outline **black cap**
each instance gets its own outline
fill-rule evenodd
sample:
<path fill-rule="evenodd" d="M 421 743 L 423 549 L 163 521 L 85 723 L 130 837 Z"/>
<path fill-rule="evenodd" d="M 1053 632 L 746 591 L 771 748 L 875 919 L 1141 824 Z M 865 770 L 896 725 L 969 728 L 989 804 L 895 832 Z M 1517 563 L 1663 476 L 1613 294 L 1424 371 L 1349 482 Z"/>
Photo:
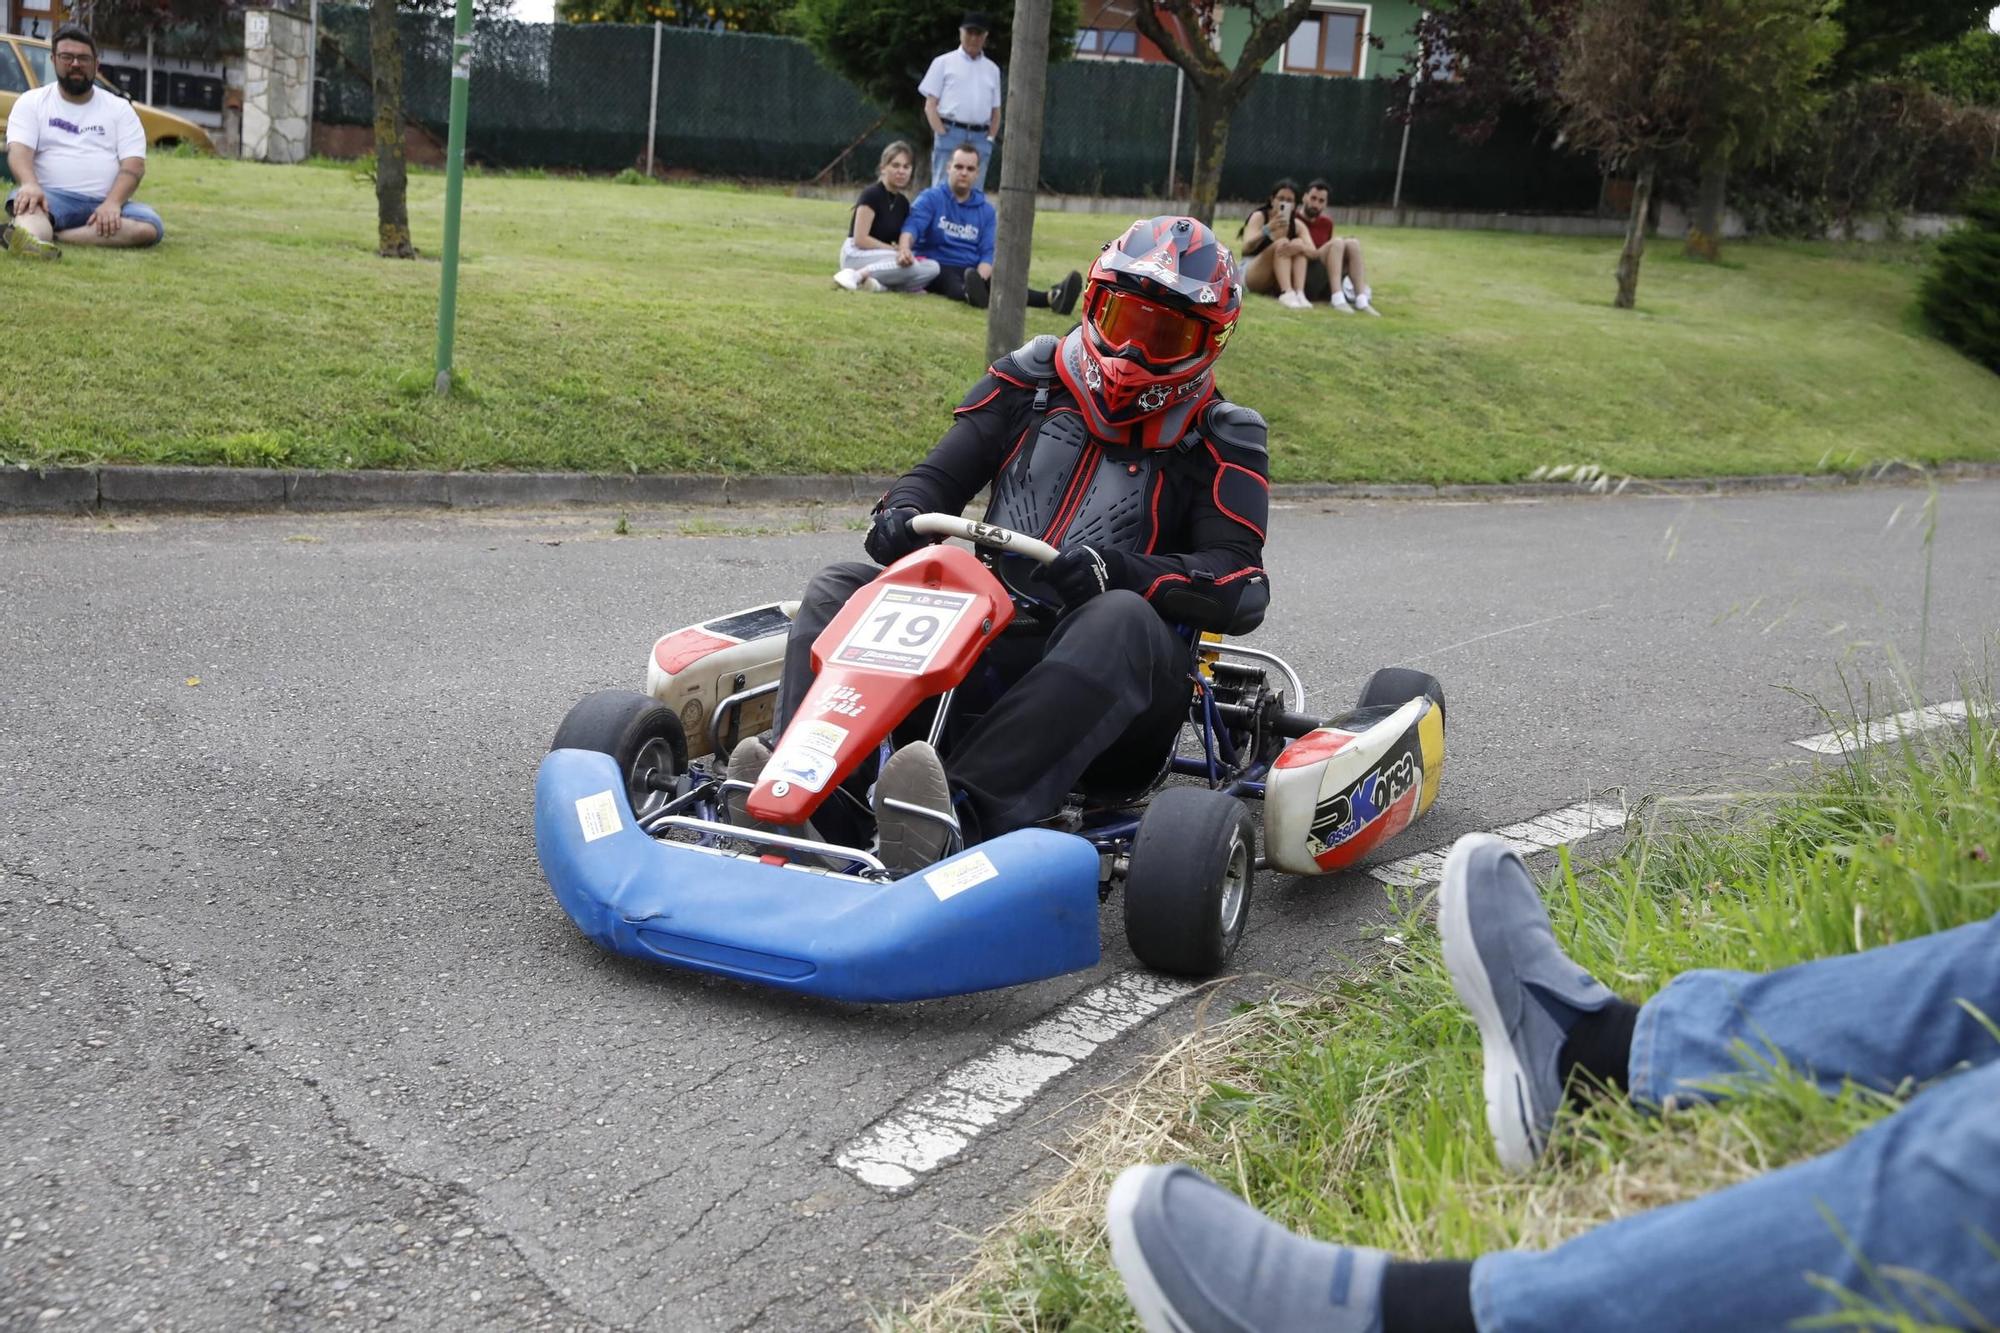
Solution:
<path fill-rule="evenodd" d="M 987 15 L 977 11 L 966 11 L 963 16 L 959 25 L 961 29 L 973 29 L 981 31 L 990 31 L 991 24 Z"/>

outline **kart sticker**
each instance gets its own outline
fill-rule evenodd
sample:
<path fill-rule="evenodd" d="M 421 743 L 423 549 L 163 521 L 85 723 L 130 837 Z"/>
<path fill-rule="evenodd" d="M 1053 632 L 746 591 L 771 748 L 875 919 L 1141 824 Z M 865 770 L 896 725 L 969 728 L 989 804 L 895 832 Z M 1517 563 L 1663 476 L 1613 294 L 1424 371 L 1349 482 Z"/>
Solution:
<path fill-rule="evenodd" d="M 836 762 L 834 755 L 796 744 L 789 744 L 771 759 L 760 776 L 760 781 L 792 782 L 814 792 L 821 792 L 835 770 Z"/>
<path fill-rule="evenodd" d="M 787 740 L 814 752 L 830 756 L 837 756 L 840 747 L 849 734 L 847 729 L 826 721 L 804 722 L 787 732 Z"/>
<path fill-rule="evenodd" d="M 620 832 L 623 828 L 614 794 L 608 790 L 574 801 L 581 830 L 586 843 Z"/>
<path fill-rule="evenodd" d="M 924 874 L 923 880 L 941 902 L 979 884 L 998 877 L 997 869 L 983 851 L 974 851 Z"/>
<path fill-rule="evenodd" d="M 881 588 L 872 604 L 829 659 L 832 664 L 917 676 L 929 668 L 947 641 L 954 626 L 975 597 L 968 593 L 890 585 Z"/>
<path fill-rule="evenodd" d="M 1392 811 L 1400 800 L 1423 781 L 1421 758 L 1413 736 L 1407 733 L 1399 739 L 1378 764 L 1341 791 L 1319 800 L 1306 842 L 1307 853 L 1316 859 L 1353 839 L 1382 816 Z M 1409 822 L 1407 811 L 1401 824 L 1387 832 L 1396 832 Z"/>

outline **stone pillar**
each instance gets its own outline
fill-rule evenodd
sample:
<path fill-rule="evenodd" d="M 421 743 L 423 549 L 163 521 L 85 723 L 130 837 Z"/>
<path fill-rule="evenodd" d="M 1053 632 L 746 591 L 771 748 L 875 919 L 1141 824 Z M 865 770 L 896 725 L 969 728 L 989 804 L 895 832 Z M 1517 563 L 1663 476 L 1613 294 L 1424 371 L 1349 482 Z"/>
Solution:
<path fill-rule="evenodd" d="M 302 4 L 282 3 L 249 6 L 245 11 L 245 53 L 240 156 L 253 160 L 290 164 L 304 159 L 310 151 L 311 115 L 310 59 L 315 33 Z"/>

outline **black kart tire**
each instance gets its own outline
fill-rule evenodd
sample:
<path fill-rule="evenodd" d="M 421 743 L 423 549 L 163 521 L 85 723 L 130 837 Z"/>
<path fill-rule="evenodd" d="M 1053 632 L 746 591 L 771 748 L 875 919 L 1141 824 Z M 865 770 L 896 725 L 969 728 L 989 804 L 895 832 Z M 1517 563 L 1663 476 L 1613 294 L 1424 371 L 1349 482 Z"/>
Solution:
<path fill-rule="evenodd" d="M 664 785 L 688 769 L 687 743 L 682 725 L 674 712 L 648 695 L 622 690 L 603 690 L 587 696 L 570 709 L 558 729 L 550 749 L 580 749 L 609 755 L 625 778 L 628 800 L 636 817 L 642 820 L 670 799 Z"/>
<path fill-rule="evenodd" d="M 1390 667 L 1375 671 L 1363 689 L 1356 708 L 1384 706 L 1399 707 L 1417 697 L 1426 696 L 1434 700 L 1442 716 L 1447 712 L 1443 687 L 1433 675 L 1411 668 Z"/>
<path fill-rule="evenodd" d="M 1132 847 L 1124 890 L 1124 917 L 1128 940 L 1136 957 L 1149 968 L 1177 975 L 1206 978 L 1220 972 L 1240 942 L 1248 916 L 1256 862 L 1255 822 L 1246 807 L 1237 799 L 1206 788 L 1182 786 L 1162 790 L 1144 813 Z"/>

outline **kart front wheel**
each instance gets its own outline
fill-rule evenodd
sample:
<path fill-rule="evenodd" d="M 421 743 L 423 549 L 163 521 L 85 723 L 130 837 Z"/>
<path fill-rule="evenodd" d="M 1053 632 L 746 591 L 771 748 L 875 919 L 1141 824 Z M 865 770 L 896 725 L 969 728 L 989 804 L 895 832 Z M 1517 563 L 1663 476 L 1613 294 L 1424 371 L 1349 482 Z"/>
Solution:
<path fill-rule="evenodd" d="M 688 768 L 687 743 L 682 725 L 674 712 L 648 695 L 622 690 L 603 690 L 587 696 L 570 709 L 559 727 L 550 749 L 578 749 L 610 755 L 625 780 L 629 803 L 636 818 L 642 821 L 670 800 L 672 783 Z"/>
<path fill-rule="evenodd" d="M 1203 787 L 1172 787 L 1161 792 L 1146 810 L 1133 843 L 1124 890 L 1124 916 L 1128 940 L 1138 960 L 1157 971 L 1204 978 L 1219 973 L 1239 944 L 1247 919 L 1255 868 L 1255 826 L 1241 801 Z"/>

